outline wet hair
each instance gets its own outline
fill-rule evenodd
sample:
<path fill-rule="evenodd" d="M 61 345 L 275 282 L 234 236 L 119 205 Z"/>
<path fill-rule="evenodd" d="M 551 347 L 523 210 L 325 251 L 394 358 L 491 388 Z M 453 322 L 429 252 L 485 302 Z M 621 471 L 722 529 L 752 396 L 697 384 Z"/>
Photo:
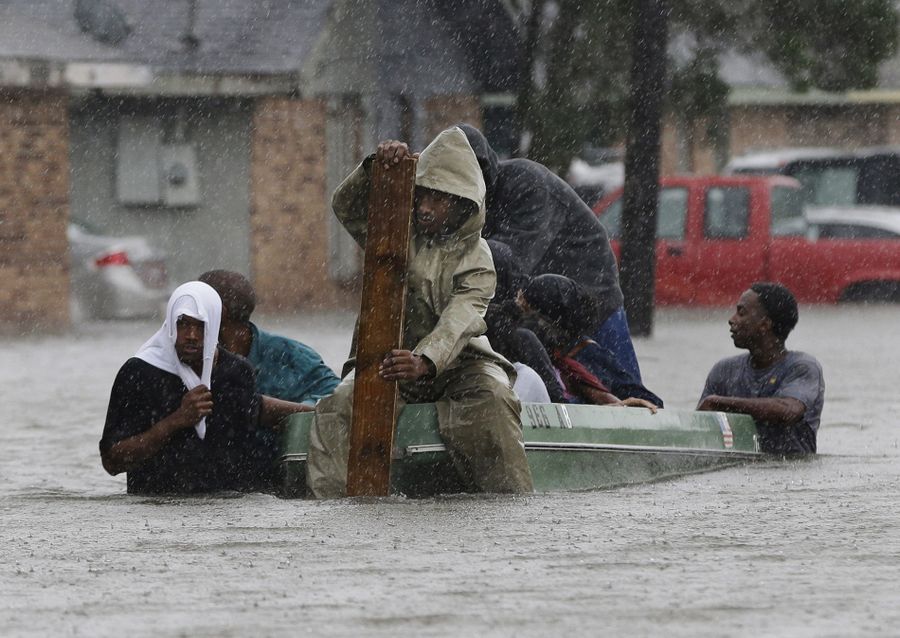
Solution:
<path fill-rule="evenodd" d="M 757 294 L 760 302 L 767 316 L 772 322 L 772 329 L 775 336 L 784 342 L 797 323 L 799 318 L 797 302 L 791 291 L 781 284 L 768 282 L 757 282 L 750 286 L 751 290 Z"/>
<path fill-rule="evenodd" d="M 557 327 L 563 330 L 571 337 L 585 336 L 591 332 L 591 328 L 598 311 L 596 299 L 588 289 L 567 277 L 555 274 L 544 274 L 533 278 L 527 284 L 524 290 L 525 299 L 534 310 Z"/>
<path fill-rule="evenodd" d="M 211 286 L 219 295 L 222 301 L 223 309 L 223 315 L 232 321 L 247 324 L 256 306 L 256 296 L 250 281 L 243 275 L 237 272 L 225 270 L 211 270 L 202 274 L 198 280 Z"/>

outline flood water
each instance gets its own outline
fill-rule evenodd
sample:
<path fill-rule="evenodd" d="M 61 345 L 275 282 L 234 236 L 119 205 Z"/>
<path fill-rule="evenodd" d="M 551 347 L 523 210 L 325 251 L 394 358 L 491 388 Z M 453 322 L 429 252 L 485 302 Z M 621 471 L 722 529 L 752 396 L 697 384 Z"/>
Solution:
<path fill-rule="evenodd" d="M 416 635 L 543 636 L 547 635 L 786 636 L 895 636 L 900 634 L 900 540 L 899 307 L 894 306 L 801 308 L 801 321 L 788 346 L 815 354 L 824 366 L 827 391 L 817 459 L 754 464 L 652 484 L 596 492 L 539 494 L 525 497 L 460 496 L 425 500 L 295 501 L 260 495 L 160 499 L 126 496 L 124 478 L 107 476 L 100 466 L 97 448 L 110 388 L 117 369 L 158 326 L 154 323 L 107 323 L 79 326 L 71 337 L 0 339 L 0 631 L 5 636 L 143 636 Z M 718 358 L 735 353 L 725 324 L 730 311 L 667 311 L 658 312 L 654 338 L 636 342 L 647 385 L 675 408 L 693 408 L 709 368 Z M 339 370 L 352 328 L 352 316 L 259 322 L 314 346 Z"/>

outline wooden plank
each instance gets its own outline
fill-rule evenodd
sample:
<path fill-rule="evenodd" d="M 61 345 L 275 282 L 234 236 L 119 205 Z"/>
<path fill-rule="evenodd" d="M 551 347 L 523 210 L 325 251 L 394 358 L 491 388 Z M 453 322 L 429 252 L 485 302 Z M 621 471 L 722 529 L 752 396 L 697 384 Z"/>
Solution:
<path fill-rule="evenodd" d="M 416 159 L 408 158 L 387 168 L 377 161 L 372 163 L 362 296 L 356 357 L 356 370 L 351 428 L 347 496 L 385 496 L 389 494 L 391 457 L 397 412 L 398 384 L 383 380 L 378 373 L 379 365 L 388 351 L 401 347 L 405 312 L 409 244 L 411 228 Z"/>

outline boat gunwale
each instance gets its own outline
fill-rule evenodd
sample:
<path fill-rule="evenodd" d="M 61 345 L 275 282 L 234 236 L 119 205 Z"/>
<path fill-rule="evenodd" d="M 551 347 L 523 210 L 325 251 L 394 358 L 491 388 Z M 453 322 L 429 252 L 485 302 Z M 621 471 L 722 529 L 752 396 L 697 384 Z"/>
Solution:
<path fill-rule="evenodd" d="M 706 457 L 715 457 L 741 459 L 753 459 L 762 458 L 766 455 L 760 452 L 741 450 L 693 448 L 669 446 L 644 446 L 616 444 L 549 442 L 525 441 L 525 451 L 588 452 L 601 452 L 608 451 L 635 454 L 643 453 Z M 447 452 L 447 448 L 442 442 L 433 444 L 419 444 L 406 446 L 400 450 L 394 459 L 401 459 L 419 454 Z M 292 462 L 306 462 L 309 453 L 290 453 L 282 455 L 279 459 L 279 463 Z"/>

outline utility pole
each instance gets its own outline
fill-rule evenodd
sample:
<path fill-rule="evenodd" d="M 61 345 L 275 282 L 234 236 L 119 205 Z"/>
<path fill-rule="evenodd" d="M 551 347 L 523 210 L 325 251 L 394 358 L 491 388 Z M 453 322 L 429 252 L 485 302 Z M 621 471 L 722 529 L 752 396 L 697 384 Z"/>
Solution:
<path fill-rule="evenodd" d="M 666 66 L 667 24 L 668 9 L 666 0 L 633 0 L 632 64 L 630 75 L 629 117 L 626 148 L 622 243 L 620 261 L 620 280 L 631 332 L 636 336 L 648 336 L 652 333 L 654 302 L 656 257 L 655 253 L 658 198 L 661 106 Z"/>

